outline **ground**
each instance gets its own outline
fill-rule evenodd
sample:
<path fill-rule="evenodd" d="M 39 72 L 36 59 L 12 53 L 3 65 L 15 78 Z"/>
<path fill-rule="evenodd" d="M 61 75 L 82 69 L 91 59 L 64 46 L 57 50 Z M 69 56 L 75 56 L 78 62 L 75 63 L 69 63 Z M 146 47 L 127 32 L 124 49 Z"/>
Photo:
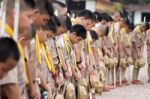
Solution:
<path fill-rule="evenodd" d="M 116 89 L 109 91 L 111 92 L 106 92 L 102 94 L 101 99 L 150 99 L 150 84 L 147 83 L 148 78 L 147 71 L 147 65 L 143 68 L 141 68 L 140 75 L 139 74 L 139 79 L 143 81 L 145 83 L 142 85 L 132 85 L 132 84 L 128 86 L 120 87 L 114 88 Z M 132 72 L 133 66 L 130 66 L 130 77 L 132 77 Z M 145 46 L 144 53 L 144 54 L 145 59 L 147 55 L 146 51 L 146 48 Z M 129 68 L 126 73 L 126 77 L 129 78 Z"/>

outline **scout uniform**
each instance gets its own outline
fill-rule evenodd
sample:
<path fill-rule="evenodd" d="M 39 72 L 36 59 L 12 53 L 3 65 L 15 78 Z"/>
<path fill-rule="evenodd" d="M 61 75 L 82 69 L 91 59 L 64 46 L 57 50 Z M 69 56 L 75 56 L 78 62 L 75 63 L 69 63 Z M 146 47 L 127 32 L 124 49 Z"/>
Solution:
<path fill-rule="evenodd" d="M 80 63 L 84 62 L 87 63 L 85 62 L 87 58 L 88 61 L 90 59 L 88 58 L 87 57 L 87 49 L 85 49 L 89 47 L 87 47 L 87 43 L 85 40 L 78 43 L 79 44 L 74 44 L 74 49 L 76 58 L 76 62 L 82 62 Z M 73 25 L 77 24 L 77 22 L 75 18 L 71 18 L 72 24 Z M 86 75 L 87 77 L 86 72 L 82 71 L 81 71 L 82 73 L 83 78 L 82 79 L 87 78 Z M 81 94 L 79 89 L 78 92 L 78 98 L 80 93 Z M 82 86 L 79 85 L 78 87 L 80 88 Z M 91 57 L 90 56 L 90 58 L 91 58 Z M 80 67 L 80 69 L 81 69 L 81 68 Z M 83 80 L 81 80 L 81 81 L 82 81 Z M 88 80 L 87 79 L 87 81 L 88 81 Z"/>
<path fill-rule="evenodd" d="M 38 73 L 37 68 L 38 70 L 37 66 L 38 68 L 38 62 L 36 57 L 35 59 L 36 53 L 36 46 L 35 39 L 33 39 L 29 42 L 31 43 L 25 48 L 24 47 L 25 57 L 27 61 L 27 63 L 28 61 L 30 65 L 29 68 L 31 72 L 30 74 L 33 80 L 33 83 L 36 84 L 36 88 L 39 88 L 34 90 L 38 90 L 40 92 L 39 86 L 40 82 L 40 78 L 38 77 Z"/>
<path fill-rule="evenodd" d="M 123 48 L 125 53 L 126 61 L 126 66 L 130 68 L 130 67 L 128 66 L 133 65 L 133 59 L 131 54 L 132 50 L 131 51 L 132 46 L 131 37 L 131 32 L 127 33 L 124 34 L 124 39 L 122 40 L 124 40 L 123 44 Z M 124 78 L 123 83 L 127 83 L 127 80 L 125 79 Z M 130 73 L 129 75 L 129 81 L 130 79 Z M 130 69 L 129 68 L 129 70 L 130 70 Z"/>
<path fill-rule="evenodd" d="M 46 43 L 47 47 L 48 45 L 49 50 L 52 54 L 52 59 L 55 69 L 58 73 L 59 74 L 55 77 L 57 78 L 54 78 L 56 83 L 54 83 L 58 86 L 55 86 L 55 88 L 59 87 L 60 88 L 64 83 L 63 72 L 61 67 L 62 65 L 62 61 L 58 47 L 58 45 L 56 37 L 53 37 L 49 39 Z M 59 80 L 59 84 L 57 81 L 55 80 Z M 61 79 L 60 77 L 61 75 Z"/>
<path fill-rule="evenodd" d="M 147 58 L 148 70 L 148 76 L 150 81 L 150 30 L 148 30 L 147 33 L 146 37 L 147 45 Z"/>
<path fill-rule="evenodd" d="M 111 31 L 112 38 L 114 42 L 114 53 L 115 57 L 119 58 L 118 47 L 118 39 L 120 38 L 119 33 L 120 35 L 119 31 L 120 33 L 120 23 L 119 22 L 115 22 L 112 24 Z"/>
<path fill-rule="evenodd" d="M 123 80 L 120 82 L 125 83 L 126 82 L 127 83 L 124 76 L 125 76 L 125 72 L 128 64 L 127 63 L 127 58 L 129 58 L 129 56 L 127 56 L 127 53 L 132 52 L 130 51 L 131 47 L 130 49 L 131 45 L 131 38 L 129 34 L 128 32 L 127 34 L 126 28 L 122 28 L 120 32 L 120 40 L 119 38 L 120 46 L 120 57 L 119 64 L 121 72 L 120 70 L 121 75 L 120 73 L 121 79 L 119 80 Z M 126 54 L 125 50 L 129 50 L 128 51 Z"/>
<path fill-rule="evenodd" d="M 25 65 L 25 61 L 23 55 L 24 57 L 24 53 L 22 48 L 20 44 L 18 43 L 19 50 L 21 55 L 21 59 L 16 67 L 10 71 L 8 73 L 5 78 L 0 79 L 0 86 L 13 83 L 18 83 L 20 87 L 21 91 L 20 89 L 21 92 L 20 93 L 22 96 L 23 97 L 26 99 L 26 88 L 27 80 L 26 75 L 27 77 L 26 72 Z M 5 31 L 4 35 L 1 36 L 12 37 L 13 37 L 13 33 L 14 34 L 12 29 L 6 24 L 5 27 Z"/>
<path fill-rule="evenodd" d="M 63 34 L 61 38 L 58 40 L 61 41 L 61 45 L 59 45 L 62 50 L 65 60 L 68 60 L 69 58 L 69 63 L 71 67 L 76 67 L 76 62 L 75 53 L 73 49 L 73 46 L 70 40 L 69 39 L 68 35 L 67 34 Z M 73 95 L 74 97 L 74 99 L 76 99 L 75 96 L 76 98 L 75 90 L 75 86 L 71 85 L 73 84 L 71 83 L 70 82 L 67 86 L 65 98 L 68 99 L 72 99 Z M 72 82 L 75 84 L 74 82 L 75 82 L 73 77 L 72 76 L 71 81 Z M 68 91 L 71 90 L 71 93 Z"/>
<path fill-rule="evenodd" d="M 127 61 L 127 66 L 132 65 L 133 64 L 133 60 L 131 54 L 131 49 L 132 45 L 131 38 L 131 32 L 127 33 L 128 32 L 124 33 L 123 40 L 123 48 L 125 52 L 125 56 Z"/>
<path fill-rule="evenodd" d="M 111 35 L 106 36 L 102 37 L 102 43 L 103 47 L 106 52 L 108 51 L 111 55 L 111 56 L 106 53 L 105 52 L 104 58 L 104 62 L 106 66 L 107 70 L 108 68 L 108 78 L 107 78 L 109 82 L 110 77 L 109 79 L 109 75 L 111 75 L 109 73 L 112 73 L 112 83 L 114 81 L 113 72 L 114 64 L 115 66 L 113 59 L 114 58 L 113 55 L 113 44 L 111 40 Z"/>
<path fill-rule="evenodd" d="M 38 62 L 38 68 L 42 73 L 44 77 L 44 78 L 46 81 L 49 87 L 50 86 L 51 87 L 51 91 L 50 94 L 49 92 L 50 96 L 48 96 L 52 98 L 51 94 L 52 96 L 52 89 L 54 88 L 52 88 L 54 85 L 51 86 L 50 84 L 54 84 L 52 78 L 51 80 L 53 74 L 54 75 L 55 74 L 55 70 L 53 64 L 51 54 L 48 49 L 47 45 L 46 45 L 43 43 L 41 43 L 40 45 L 38 36 L 37 34 L 35 38 L 36 48 L 36 54 Z"/>
<path fill-rule="evenodd" d="M 15 68 L 8 72 L 8 74 L 6 75 L 7 76 L 1 79 L 0 80 L 0 86 L 5 84 L 16 83 L 18 82 L 18 71 L 17 73 L 18 69 L 18 64 Z M 7 25 L 5 25 L 5 33 L 4 33 L 0 36 L 5 37 L 13 37 L 13 30 Z M 1 22 L 0 20 L 0 24 L 3 24 Z"/>
<path fill-rule="evenodd" d="M 95 83 L 97 83 L 96 86 L 95 91 L 95 95 L 96 97 L 100 97 L 100 96 L 102 93 L 104 86 L 102 85 L 105 85 L 105 76 L 104 78 L 105 74 L 105 65 L 103 63 L 103 59 L 102 61 L 103 57 L 101 49 L 98 48 L 101 48 L 100 39 L 99 39 L 94 42 L 92 42 L 91 47 L 93 52 L 93 56 L 95 54 L 97 55 L 93 58 L 98 62 L 94 63 L 95 67 L 94 69 L 95 69 L 94 73 L 96 71 L 98 73 L 97 77 L 98 75 L 98 80 L 97 78 L 95 78 L 99 81 Z M 98 58 L 98 60 L 95 59 Z M 91 83 L 93 83 L 92 81 Z M 87 37 L 88 39 L 88 36 Z M 90 53 L 90 50 L 89 51 Z"/>
<path fill-rule="evenodd" d="M 134 66 L 135 64 L 133 71 L 133 81 L 138 81 L 138 77 L 139 71 L 142 66 L 143 65 L 144 66 L 144 64 L 142 64 L 142 65 L 138 64 L 137 63 L 139 59 L 143 61 L 140 61 L 143 63 L 144 62 L 143 57 L 142 57 L 138 57 L 138 54 L 140 54 L 142 56 L 143 52 L 143 50 L 145 38 L 146 37 L 145 34 L 140 31 L 140 26 L 137 26 L 133 32 L 132 33 L 131 37 L 131 41 L 135 43 L 133 44 L 132 49 L 132 55 L 134 62 Z M 141 51 L 139 52 L 141 53 L 138 53 L 137 53 L 135 46 L 137 47 L 137 50 Z"/>

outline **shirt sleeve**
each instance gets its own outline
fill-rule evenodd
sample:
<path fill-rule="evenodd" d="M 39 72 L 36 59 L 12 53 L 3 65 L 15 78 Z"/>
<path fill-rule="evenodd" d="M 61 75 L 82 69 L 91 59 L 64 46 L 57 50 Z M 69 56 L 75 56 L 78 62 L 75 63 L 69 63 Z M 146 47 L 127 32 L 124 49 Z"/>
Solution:
<path fill-rule="evenodd" d="M 132 32 L 131 35 L 131 40 L 132 42 L 136 42 L 136 37 L 135 39 L 136 33 L 137 32 Z"/>

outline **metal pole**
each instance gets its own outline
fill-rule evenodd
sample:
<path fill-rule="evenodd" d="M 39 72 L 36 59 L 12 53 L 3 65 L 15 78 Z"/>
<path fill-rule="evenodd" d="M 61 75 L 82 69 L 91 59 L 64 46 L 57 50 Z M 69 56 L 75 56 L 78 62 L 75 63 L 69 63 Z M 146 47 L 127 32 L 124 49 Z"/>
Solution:
<path fill-rule="evenodd" d="M 119 72 L 120 78 L 119 76 L 120 80 L 119 78 L 120 84 L 121 87 L 122 83 L 122 76 L 121 78 L 122 74 L 122 71 L 120 66 L 119 68 L 120 74 Z"/>
<path fill-rule="evenodd" d="M 19 0 L 15 0 L 15 14 L 14 27 L 14 37 L 13 37 L 15 41 L 18 41 L 18 31 L 19 21 L 19 17 L 20 5 Z"/>
<path fill-rule="evenodd" d="M 114 66 L 114 89 L 116 86 L 116 66 Z"/>
<path fill-rule="evenodd" d="M 2 22 L 1 20 L 2 24 L 1 22 L 1 28 L 0 37 L 2 37 L 4 33 L 6 20 L 6 10 L 7 0 L 4 0 L 3 2 L 3 6 L 1 14 L 1 18 Z"/>

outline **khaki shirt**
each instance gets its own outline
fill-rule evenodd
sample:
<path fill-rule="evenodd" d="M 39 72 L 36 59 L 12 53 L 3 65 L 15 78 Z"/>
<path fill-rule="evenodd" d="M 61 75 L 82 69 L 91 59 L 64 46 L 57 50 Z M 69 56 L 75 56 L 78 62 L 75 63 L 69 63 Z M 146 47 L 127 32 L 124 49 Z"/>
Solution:
<path fill-rule="evenodd" d="M 125 33 L 123 36 L 123 44 L 125 47 L 132 46 L 131 37 L 130 33 Z"/>
<path fill-rule="evenodd" d="M 24 49 L 25 53 L 25 57 L 30 64 L 29 68 L 30 68 L 32 78 L 33 78 L 34 81 L 37 76 L 38 78 L 37 74 L 38 76 L 37 71 L 38 62 L 36 56 L 36 50 L 35 41 L 33 38 L 33 41 L 32 39 L 29 45 L 29 46 Z"/>
<path fill-rule="evenodd" d="M 150 63 L 150 45 L 147 45 L 147 61 L 149 65 Z M 150 30 L 148 30 L 146 36 L 146 41 L 150 43 Z"/>
<path fill-rule="evenodd" d="M 0 86 L 8 84 L 17 83 L 19 84 L 21 91 L 23 91 L 26 85 L 25 73 L 24 72 L 22 63 L 21 58 L 20 60 L 15 68 L 9 71 L 8 73 L 4 78 L 0 79 Z M 4 37 L 9 37 L 8 33 L 5 32 L 3 35 L 0 36 Z"/>
<path fill-rule="evenodd" d="M 75 66 L 77 64 L 75 62 L 76 59 L 75 59 L 75 52 L 73 48 L 73 46 L 71 42 L 67 40 L 67 42 L 65 43 L 63 36 L 61 38 L 59 38 L 59 41 L 61 41 L 61 43 L 59 45 L 61 47 L 65 59 L 69 59 L 70 66 Z M 66 47 L 65 46 L 67 46 L 69 50 L 67 51 Z M 66 44 L 66 45 L 65 44 Z"/>
<path fill-rule="evenodd" d="M 52 55 L 53 62 L 56 66 L 59 62 L 59 59 L 57 53 L 57 51 L 55 43 L 57 43 L 57 42 L 56 38 L 50 38 L 46 43 L 46 44 L 49 48 L 50 51 Z"/>
<path fill-rule="evenodd" d="M 141 55 L 143 52 L 142 53 L 143 49 L 146 36 L 144 36 L 141 38 L 138 37 L 138 31 L 136 29 L 132 32 L 131 37 L 131 41 L 135 43 L 134 44 L 139 48 L 137 49 L 141 51 Z M 138 56 L 136 55 L 138 55 L 136 49 L 134 45 L 132 47 L 132 55 L 135 60 Z"/>
<path fill-rule="evenodd" d="M 41 48 L 40 50 L 41 58 L 41 64 L 38 64 L 38 68 L 42 73 L 44 77 L 44 78 L 48 83 L 50 81 L 51 75 L 49 71 L 45 62 L 44 56 L 46 53 L 46 51 L 45 50 Z"/>
<path fill-rule="evenodd" d="M 113 42 L 112 44 L 111 39 L 109 35 L 106 37 L 102 37 L 102 43 L 109 49 L 111 49 L 113 46 Z"/>
<path fill-rule="evenodd" d="M 19 65 L 17 65 L 14 69 L 10 70 L 6 76 L 4 78 L 0 79 L 0 86 L 3 85 L 13 83 L 18 83 L 18 69 Z M 4 32 L 1 36 L 2 37 L 9 37 L 8 33 Z M 0 30 L 1 32 L 1 28 Z"/>
<path fill-rule="evenodd" d="M 10 70 L 6 76 L 4 78 L 0 79 L 0 86 L 13 83 L 18 83 L 18 66 L 19 68 L 18 64 L 14 69 Z"/>
<path fill-rule="evenodd" d="M 128 32 L 127 34 L 127 31 L 123 28 L 120 33 L 120 37 L 121 35 L 119 42 L 120 40 L 120 57 L 125 58 L 127 55 L 125 51 L 127 48 L 131 47 L 132 42 L 131 41 L 131 36 Z M 129 49 L 128 50 L 129 52 Z"/>
<path fill-rule="evenodd" d="M 110 31 L 113 39 L 115 44 L 116 42 L 117 44 L 119 37 L 120 39 L 120 32 L 119 34 L 120 30 L 120 23 L 119 22 L 115 22 L 111 27 Z"/>

